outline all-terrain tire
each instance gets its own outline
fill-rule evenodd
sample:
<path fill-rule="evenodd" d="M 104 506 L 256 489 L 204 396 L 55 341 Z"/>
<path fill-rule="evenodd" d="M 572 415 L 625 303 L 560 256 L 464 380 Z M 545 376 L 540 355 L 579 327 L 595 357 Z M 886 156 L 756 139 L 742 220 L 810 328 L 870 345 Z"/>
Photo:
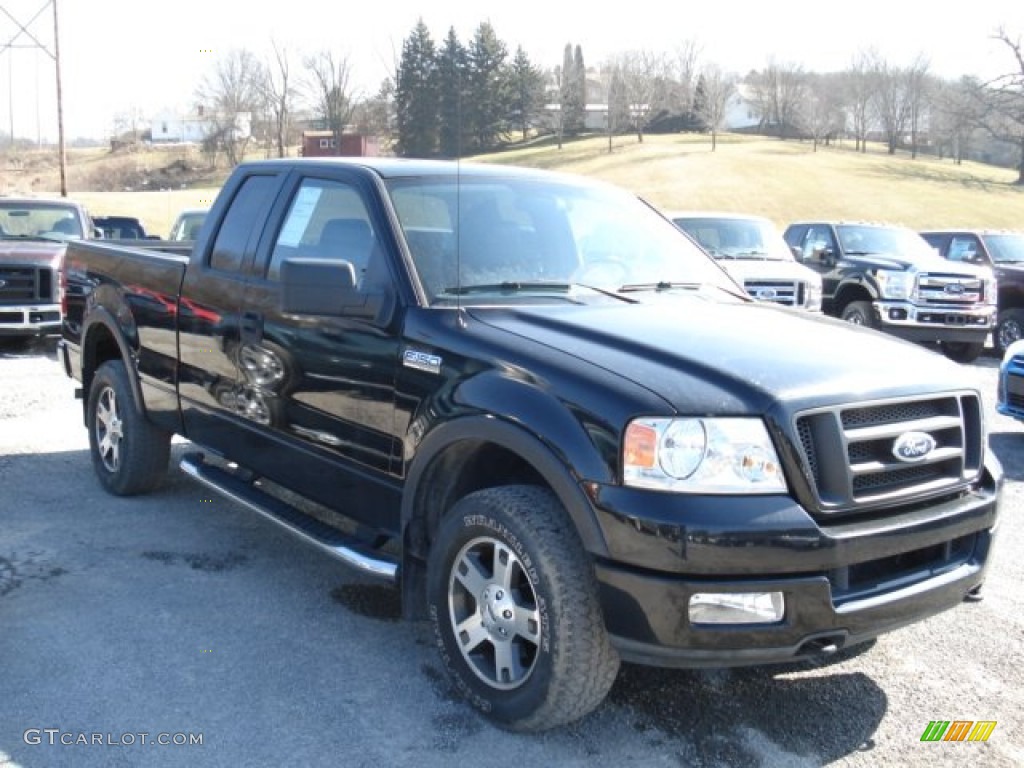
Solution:
<path fill-rule="evenodd" d="M 103 363 L 95 372 L 90 387 L 86 413 L 91 456 L 95 472 L 104 488 L 113 495 L 128 496 L 145 493 L 155 489 L 165 477 L 169 459 L 171 434 L 154 426 L 138 409 L 130 386 L 127 371 L 122 361 L 116 360 Z"/>
<path fill-rule="evenodd" d="M 567 513 L 549 490 L 533 486 L 502 486 L 474 492 L 461 499 L 441 522 L 428 559 L 427 574 L 428 607 L 439 652 L 459 691 L 478 709 L 503 728 L 519 731 L 541 731 L 582 718 L 603 702 L 618 672 L 619 658 L 609 641 L 599 603 L 593 566 Z"/>
<path fill-rule="evenodd" d="M 941 342 L 941 348 L 944 355 L 948 358 L 956 362 L 964 364 L 971 363 L 979 357 L 984 349 L 984 342 Z"/>
<path fill-rule="evenodd" d="M 843 309 L 841 315 L 841 319 L 852 324 L 864 326 L 870 328 L 876 327 L 873 317 L 873 309 L 869 301 L 854 301 L 846 305 Z"/>

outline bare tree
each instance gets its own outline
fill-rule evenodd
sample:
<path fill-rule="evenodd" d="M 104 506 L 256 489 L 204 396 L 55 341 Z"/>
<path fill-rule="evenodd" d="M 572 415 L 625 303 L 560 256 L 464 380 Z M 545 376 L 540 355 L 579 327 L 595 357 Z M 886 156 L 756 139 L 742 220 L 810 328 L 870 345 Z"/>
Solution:
<path fill-rule="evenodd" d="M 987 107 L 982 83 L 974 77 L 963 77 L 959 81 L 953 82 L 938 81 L 933 89 L 932 102 L 932 110 L 929 116 L 929 128 L 940 158 L 948 154 L 958 166 L 968 154 L 972 138 L 981 122 Z"/>
<path fill-rule="evenodd" d="M 1012 36 L 1004 27 L 1000 27 L 992 37 L 1008 48 L 1014 59 L 1016 70 L 996 78 L 986 85 L 986 101 L 989 106 L 988 114 L 982 123 L 986 131 L 999 140 L 1016 145 L 1018 153 L 1018 178 L 1015 184 L 1024 185 L 1024 52 L 1020 35 Z"/>
<path fill-rule="evenodd" d="M 246 49 L 233 49 L 217 61 L 213 71 L 205 76 L 196 91 L 196 96 L 203 114 L 210 122 L 213 128 L 204 141 L 204 149 L 215 161 L 217 151 L 222 149 L 231 165 L 237 165 L 244 157 L 252 136 L 251 131 L 252 114 L 261 112 L 265 74 L 263 66 L 253 53 Z"/>
<path fill-rule="evenodd" d="M 699 70 L 699 62 L 702 49 L 697 40 L 691 39 L 683 42 L 675 49 L 674 56 L 670 70 L 669 82 L 672 87 L 668 94 L 666 107 L 670 113 L 685 115 L 692 112 L 697 75 Z"/>
<path fill-rule="evenodd" d="M 912 63 L 905 71 L 906 95 L 908 104 L 911 141 L 911 156 L 916 159 L 918 153 L 922 116 L 929 92 L 933 85 L 932 78 L 928 76 L 929 61 L 923 54 L 919 54 Z"/>
<path fill-rule="evenodd" d="M 844 74 L 845 86 L 845 100 L 848 107 L 856 151 L 866 152 L 868 134 L 870 129 L 874 63 L 878 56 L 872 49 L 858 53 Z"/>
<path fill-rule="evenodd" d="M 800 120 L 800 109 L 805 100 L 806 76 L 801 66 L 793 63 L 779 63 L 772 56 L 764 69 L 750 77 L 748 82 L 752 87 L 754 102 L 761 115 L 762 128 L 767 131 L 771 131 L 784 139 L 798 132 Z"/>
<path fill-rule="evenodd" d="M 291 77 L 291 64 L 287 49 L 272 41 L 273 60 L 264 67 L 265 77 L 263 82 L 264 98 L 273 126 L 278 157 L 287 157 L 288 136 L 296 93 L 295 85 Z"/>
<path fill-rule="evenodd" d="M 900 68 L 879 57 L 875 59 L 871 72 L 873 85 L 872 107 L 886 138 L 888 154 L 893 155 L 902 143 L 911 120 L 912 106 L 912 84 L 914 77 L 912 68 Z"/>
<path fill-rule="evenodd" d="M 704 98 L 701 100 L 699 116 L 707 126 L 711 133 L 712 141 L 712 152 L 717 149 L 717 134 L 724 121 L 726 110 L 730 99 L 736 91 L 736 82 L 731 76 L 725 74 L 719 66 L 715 64 L 704 65 L 700 78 L 703 85 Z"/>
<path fill-rule="evenodd" d="M 826 76 L 814 74 L 808 76 L 805 94 L 805 101 L 800 111 L 802 128 L 812 139 L 813 151 L 817 151 L 818 145 L 836 130 L 836 98 L 837 90 Z"/>
<path fill-rule="evenodd" d="M 618 57 L 613 67 L 619 74 L 629 108 L 630 118 L 639 143 L 643 143 L 643 131 L 649 116 L 660 108 L 667 100 L 665 85 L 670 78 L 669 67 L 665 57 L 646 50 L 625 52 Z"/>
<path fill-rule="evenodd" d="M 308 73 L 307 87 L 310 93 L 310 101 L 316 114 L 324 121 L 326 128 L 332 132 L 339 147 L 343 130 L 351 121 L 355 107 L 354 94 L 350 84 L 352 72 L 347 55 L 337 55 L 329 50 L 323 50 L 308 57 L 303 61 Z"/>

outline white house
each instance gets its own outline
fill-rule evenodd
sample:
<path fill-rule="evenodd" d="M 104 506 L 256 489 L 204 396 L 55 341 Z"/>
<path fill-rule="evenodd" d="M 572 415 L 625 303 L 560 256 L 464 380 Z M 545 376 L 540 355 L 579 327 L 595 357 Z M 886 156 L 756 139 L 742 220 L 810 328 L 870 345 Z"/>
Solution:
<path fill-rule="evenodd" d="M 155 143 L 199 143 L 216 130 L 216 122 L 211 114 L 199 106 L 195 111 L 187 112 L 166 110 L 156 115 L 150 122 L 151 140 Z M 235 132 L 237 140 L 251 137 L 251 114 L 247 112 L 239 112 L 235 119 Z"/>
<path fill-rule="evenodd" d="M 724 112 L 723 127 L 727 130 L 741 130 L 756 127 L 761 123 L 761 117 L 751 96 L 749 87 L 739 82 L 728 100 Z"/>

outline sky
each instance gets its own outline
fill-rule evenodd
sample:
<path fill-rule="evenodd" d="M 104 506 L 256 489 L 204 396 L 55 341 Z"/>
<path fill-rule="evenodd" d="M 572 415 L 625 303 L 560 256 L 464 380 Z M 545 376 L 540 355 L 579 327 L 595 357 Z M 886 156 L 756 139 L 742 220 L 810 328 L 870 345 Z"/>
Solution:
<path fill-rule="evenodd" d="M 461 42 L 468 42 L 480 22 L 488 21 L 511 52 L 521 45 L 535 65 L 546 69 L 561 65 L 565 44 L 580 45 L 586 66 L 599 65 L 617 54 L 640 50 L 671 55 L 691 41 L 699 50 L 699 60 L 738 74 L 763 67 L 771 60 L 817 72 L 845 70 L 858 53 L 873 49 L 893 65 L 906 66 L 920 55 L 928 59 L 932 73 L 948 79 L 972 74 L 985 78 L 1017 71 L 1009 47 L 990 38 L 1001 25 L 1014 37 L 1024 36 L 1024 3 L 1019 0 L 973 0 L 967 3 L 923 3 L 894 0 L 859 0 L 842 4 L 801 0 L 748 0 L 631 4 L 588 3 L 516 0 L 491 3 L 456 0 L 343 2 L 327 0 L 240 3 L 235 0 L 49 0 L 57 3 L 65 138 L 110 136 L 116 114 L 135 109 L 150 117 L 165 109 L 183 111 L 193 103 L 197 84 L 216 66 L 217 58 L 234 48 L 246 48 L 263 58 L 270 54 L 272 40 L 293 56 L 293 73 L 301 70 L 301 57 L 327 48 L 349 59 L 356 95 L 371 95 L 395 69 L 405 40 L 421 17 L 438 44 L 453 27 Z M 57 134 L 53 6 L 46 0 L 0 0 L 0 132 L 54 141 Z"/>

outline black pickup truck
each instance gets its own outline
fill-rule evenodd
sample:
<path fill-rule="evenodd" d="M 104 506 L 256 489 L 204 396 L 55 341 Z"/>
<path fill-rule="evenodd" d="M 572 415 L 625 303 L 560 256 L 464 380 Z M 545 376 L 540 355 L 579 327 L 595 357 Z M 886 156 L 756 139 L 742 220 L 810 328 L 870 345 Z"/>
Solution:
<path fill-rule="evenodd" d="M 948 357 L 962 363 L 972 362 L 982 353 L 987 337 L 996 325 L 996 281 L 991 268 L 962 263 L 954 264 L 940 258 L 919 234 L 908 228 L 894 225 L 851 222 L 810 221 L 791 224 L 783 234 L 797 258 L 823 276 L 823 309 L 827 314 L 884 331 L 905 339 L 939 346 Z"/>
<path fill-rule="evenodd" d="M 180 462 L 183 471 L 363 572 L 397 585 L 406 619 L 431 620 L 440 655 L 467 700 L 506 728 L 538 731 L 580 718 L 604 700 L 622 660 L 662 666 L 725 666 L 787 661 L 828 654 L 953 607 L 982 585 L 996 523 L 1003 475 L 986 444 L 981 397 L 962 369 L 928 350 L 826 317 L 812 317 L 751 300 L 715 262 L 665 218 L 632 195 L 591 180 L 507 167 L 376 158 L 281 160 L 240 165 L 227 181 L 188 257 L 126 246 L 71 242 L 66 250 L 62 364 L 80 386 L 93 466 L 102 486 L 120 496 L 152 491 L 166 474 L 172 434 L 192 442 Z"/>
<path fill-rule="evenodd" d="M 991 267 L 995 274 L 998 289 L 997 312 L 997 323 L 993 333 L 994 347 L 999 355 L 1003 355 L 1009 346 L 1024 337 L 1024 232 L 977 229 L 949 229 L 921 232 L 922 237 L 945 258 L 954 262 L 965 262 Z"/>

